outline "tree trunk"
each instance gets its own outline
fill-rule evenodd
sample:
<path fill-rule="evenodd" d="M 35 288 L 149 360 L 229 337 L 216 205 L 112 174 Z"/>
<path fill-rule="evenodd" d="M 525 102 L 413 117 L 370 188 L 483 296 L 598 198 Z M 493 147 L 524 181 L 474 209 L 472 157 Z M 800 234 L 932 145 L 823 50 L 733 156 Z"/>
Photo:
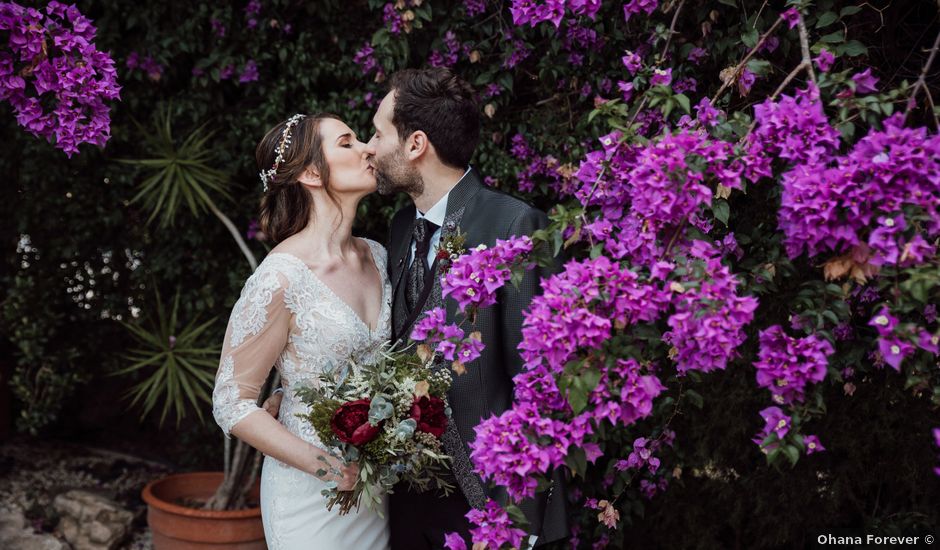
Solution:
<path fill-rule="evenodd" d="M 246 497 L 257 477 L 261 462 L 261 454 L 256 451 L 242 441 L 237 441 L 234 446 L 231 439 L 226 438 L 224 445 L 224 479 L 214 495 L 205 504 L 203 508 L 213 510 L 236 509 L 245 506 Z M 253 271 L 257 269 L 257 261 L 241 234 L 231 220 L 211 201 L 207 201 L 207 205 L 211 212 L 223 223 L 237 243 Z M 265 386 L 259 397 L 259 406 L 267 397 L 272 386 L 278 383 L 277 378 L 272 383 Z"/>

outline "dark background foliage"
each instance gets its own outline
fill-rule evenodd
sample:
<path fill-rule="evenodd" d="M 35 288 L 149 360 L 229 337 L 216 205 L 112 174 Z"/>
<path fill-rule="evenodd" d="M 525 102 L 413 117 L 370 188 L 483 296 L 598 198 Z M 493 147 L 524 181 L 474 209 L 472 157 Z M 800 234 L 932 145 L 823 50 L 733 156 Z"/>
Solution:
<path fill-rule="evenodd" d="M 601 119 L 586 119 L 600 94 L 602 79 L 626 79 L 619 57 L 654 33 L 666 31 L 671 20 L 661 13 L 624 24 L 620 4 L 605 6 L 596 22 L 580 21 L 606 38 L 606 44 L 572 65 L 561 34 L 550 24 L 514 29 L 506 2 L 487 2 L 487 11 L 470 20 L 462 2 L 420 3 L 412 32 L 394 36 L 383 30 L 381 1 L 263 2 L 256 29 L 249 29 L 243 3 L 87 1 L 78 6 L 98 27 L 97 47 L 112 52 L 122 77 L 122 100 L 112 108 L 112 137 L 104 151 L 87 146 L 72 159 L 19 129 L 8 105 L 0 106 L 3 152 L 0 156 L 0 241 L 4 250 L 0 263 L 0 360 L 4 429 L 45 437 L 98 443 L 159 457 L 185 468 L 220 468 L 221 435 L 210 419 L 200 424 L 193 415 L 159 428 L 155 418 L 139 419 L 123 397 L 135 378 L 109 376 L 121 367 L 131 337 L 117 320 L 135 322 L 131 311 L 152 312 L 157 289 L 164 298 L 180 291 L 181 318 L 217 319 L 204 340 L 211 345 L 220 343 L 228 312 L 250 270 L 230 236 L 214 216 L 181 213 L 171 228 L 146 223 L 149 212 L 131 201 L 142 178 L 141 170 L 115 161 L 149 156 L 143 140 L 155 111 L 168 109 L 179 137 L 204 123 L 217 132 L 211 142 L 212 165 L 226 172 L 231 200 L 218 203 L 244 233 L 255 216 L 261 192 L 253 150 L 265 130 L 295 112 L 333 111 L 363 137 L 372 135 L 369 122 L 384 86 L 353 62 L 354 53 L 371 39 L 384 72 L 424 64 L 449 30 L 481 56 L 476 63 L 463 52 L 454 68 L 480 89 L 498 82 L 502 94 L 482 101 L 492 107 L 474 163 L 502 189 L 525 197 L 548 211 L 558 200 L 544 175 L 533 192 L 519 192 L 515 173 L 525 165 L 510 155 L 510 137 L 521 132 L 539 153 L 575 165 L 594 137 L 607 131 Z M 828 415 L 812 429 L 823 437 L 828 451 L 782 471 L 769 467 L 750 439 L 759 428 L 756 411 L 767 403 L 755 390 L 751 366 L 743 362 L 707 376 L 701 388 L 704 409 L 684 408 L 675 421 L 682 474 L 667 491 L 625 519 L 633 524 L 611 538 L 625 547 L 716 548 L 803 547 L 808 530 L 819 527 L 940 525 L 940 483 L 930 470 L 936 454 L 928 435 L 938 416 L 926 395 L 916 395 L 893 371 L 882 371 L 861 382 L 852 398 L 844 398 L 841 383 L 827 388 Z M 832 46 L 862 43 L 865 51 L 839 59 L 843 67 L 872 68 L 883 91 L 916 79 L 938 28 L 935 2 L 866 2 L 859 12 L 825 28 L 813 28 L 814 39 L 843 30 Z M 702 65 L 674 70 L 674 76 L 693 76 L 699 82 L 692 103 L 720 86 L 718 71 L 739 61 L 756 29 L 766 29 L 784 5 L 778 1 L 689 1 L 676 25 L 676 44 L 705 46 L 710 55 Z M 795 31 L 782 31 L 780 48 L 762 57 L 767 62 L 750 96 L 733 95 L 724 109 L 744 112 L 772 91 L 800 58 Z M 355 232 L 384 242 L 386 220 L 405 198 L 371 197 L 363 203 Z M 772 198 L 757 192 L 736 202 L 738 232 L 755 233 L 774 221 Z M 165 68 L 157 80 L 124 65 L 131 52 L 152 56 Z M 795 289 L 782 288 L 776 296 L 762 295 L 762 313 L 784 316 Z M 508 69 L 504 63 L 516 48 L 508 37 L 524 42 L 531 53 L 520 65 Z M 260 79 L 239 84 L 237 75 L 249 59 L 258 62 Z M 857 3 L 822 1 L 808 11 L 819 16 Z M 267 243 L 249 240 L 255 255 L 262 258 Z M 933 118 L 919 108 L 913 122 L 926 125 Z M 213 32 L 210 18 L 227 27 L 223 38 Z M 220 79 L 221 69 L 233 64 L 235 78 Z M 936 69 L 927 80 L 936 91 Z"/>

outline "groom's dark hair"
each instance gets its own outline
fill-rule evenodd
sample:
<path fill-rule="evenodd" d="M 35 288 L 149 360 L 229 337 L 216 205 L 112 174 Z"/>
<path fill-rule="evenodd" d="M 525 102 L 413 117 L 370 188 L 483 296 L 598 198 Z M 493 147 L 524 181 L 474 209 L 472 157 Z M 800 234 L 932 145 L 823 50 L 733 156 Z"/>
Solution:
<path fill-rule="evenodd" d="M 480 129 L 479 109 L 471 86 L 446 68 L 429 68 L 425 69 L 407 69 L 394 73 L 390 78 L 389 89 L 395 93 L 395 104 L 392 121 L 401 140 L 419 130 L 425 133 L 443 163 L 453 168 L 466 169 L 479 141 Z"/>

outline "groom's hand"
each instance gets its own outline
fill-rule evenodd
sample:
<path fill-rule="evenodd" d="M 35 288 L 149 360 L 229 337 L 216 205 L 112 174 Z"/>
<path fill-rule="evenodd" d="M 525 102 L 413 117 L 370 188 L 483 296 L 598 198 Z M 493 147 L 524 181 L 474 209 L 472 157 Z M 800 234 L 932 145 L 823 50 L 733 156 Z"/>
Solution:
<path fill-rule="evenodd" d="M 283 392 L 275 392 L 263 403 L 262 408 L 274 418 L 278 418 L 279 410 L 283 397 Z"/>

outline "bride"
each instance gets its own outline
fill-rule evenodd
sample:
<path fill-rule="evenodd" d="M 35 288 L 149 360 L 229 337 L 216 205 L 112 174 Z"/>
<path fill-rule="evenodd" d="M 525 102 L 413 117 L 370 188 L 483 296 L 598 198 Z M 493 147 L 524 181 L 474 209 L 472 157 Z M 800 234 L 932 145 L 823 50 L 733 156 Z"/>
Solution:
<path fill-rule="evenodd" d="M 297 115 L 271 129 L 258 145 L 256 154 L 265 190 L 261 210 L 261 229 L 277 244 L 248 279 L 231 313 L 213 393 L 213 414 L 226 435 L 232 434 L 265 454 L 261 482 L 261 508 L 266 539 L 269 549 L 379 549 L 389 547 L 388 515 L 363 508 L 343 516 L 327 510 L 321 491 L 329 481 L 336 481 L 340 490 L 352 488 L 359 473 L 357 464 L 344 465 L 324 450 L 311 426 L 296 416 L 309 411 L 296 395 L 297 389 L 317 383 L 319 373 L 344 363 L 351 355 L 368 362 L 378 343 L 390 337 L 390 287 L 386 273 L 386 250 L 376 242 L 352 237 L 351 228 L 359 200 L 376 189 L 376 179 L 366 159 L 365 146 L 346 124 L 331 114 L 311 116 Z M 256 405 L 259 392 L 273 365 L 280 372 L 284 394 L 277 420 Z"/>

